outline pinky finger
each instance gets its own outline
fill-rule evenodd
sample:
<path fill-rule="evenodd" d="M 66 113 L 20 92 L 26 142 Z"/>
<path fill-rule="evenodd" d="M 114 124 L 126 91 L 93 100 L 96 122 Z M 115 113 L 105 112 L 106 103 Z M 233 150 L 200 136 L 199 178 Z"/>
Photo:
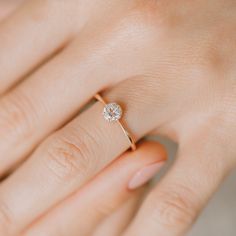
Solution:
<path fill-rule="evenodd" d="M 141 191 L 138 193 L 121 206 L 121 207 L 110 216 L 103 221 L 98 227 L 93 235 L 94 236 L 102 236 L 106 235 L 115 236 L 120 236 L 128 226 L 134 217 L 141 202 L 144 191 L 145 192 L 146 188 L 145 187 L 139 190 Z"/>

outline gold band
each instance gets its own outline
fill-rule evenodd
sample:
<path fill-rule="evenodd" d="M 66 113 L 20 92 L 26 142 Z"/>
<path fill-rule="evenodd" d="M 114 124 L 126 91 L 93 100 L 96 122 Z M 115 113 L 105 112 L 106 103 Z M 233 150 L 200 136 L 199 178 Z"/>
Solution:
<path fill-rule="evenodd" d="M 134 138 L 132 136 L 127 130 L 124 126 L 124 125 L 120 120 L 116 120 L 120 126 L 122 130 L 127 138 L 130 144 L 130 146 L 133 152 L 134 151 L 136 150 L 136 144 Z M 100 94 L 96 94 L 94 97 L 105 106 L 107 105 L 107 103 L 102 97 Z"/>

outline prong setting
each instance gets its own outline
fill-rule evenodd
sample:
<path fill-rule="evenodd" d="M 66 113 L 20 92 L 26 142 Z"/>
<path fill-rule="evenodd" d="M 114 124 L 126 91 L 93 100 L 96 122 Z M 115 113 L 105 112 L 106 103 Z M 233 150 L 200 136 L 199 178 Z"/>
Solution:
<path fill-rule="evenodd" d="M 103 113 L 104 119 L 110 122 L 117 121 L 122 117 L 122 113 L 123 113 L 122 109 L 120 105 L 116 103 L 109 103 L 107 104 L 106 104 L 103 110 Z"/>

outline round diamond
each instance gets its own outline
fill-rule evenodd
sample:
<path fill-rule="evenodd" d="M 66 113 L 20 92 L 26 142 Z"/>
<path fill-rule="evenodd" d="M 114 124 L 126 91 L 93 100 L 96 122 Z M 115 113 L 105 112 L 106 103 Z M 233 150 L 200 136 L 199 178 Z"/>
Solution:
<path fill-rule="evenodd" d="M 106 105 L 105 106 L 103 112 L 103 114 L 104 118 L 108 121 L 116 121 L 120 119 L 122 115 L 122 111 L 121 106 L 116 103 L 110 103 Z"/>

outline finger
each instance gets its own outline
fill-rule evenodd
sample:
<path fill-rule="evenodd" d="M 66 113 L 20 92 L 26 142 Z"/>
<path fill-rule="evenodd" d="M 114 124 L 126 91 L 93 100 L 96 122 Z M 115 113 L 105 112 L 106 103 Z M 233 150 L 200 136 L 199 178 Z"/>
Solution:
<path fill-rule="evenodd" d="M 114 236 L 118 236 L 122 235 L 122 234 L 129 224 L 135 215 L 136 212 L 140 204 L 140 203 L 142 196 L 141 196 L 137 194 L 125 203 L 117 210 L 112 214 L 105 219 L 97 228 L 94 233 L 93 236 L 104 236 L 109 235 Z"/>
<path fill-rule="evenodd" d="M 44 217 L 33 225 L 24 235 L 30 236 L 31 235 L 46 235 L 50 236 L 57 235 L 78 235 L 78 231 L 83 236 L 91 234 L 102 221 L 131 198 L 133 198 L 132 202 L 137 202 L 137 200 L 140 196 L 140 192 L 131 191 L 127 191 L 128 181 L 141 169 L 149 167 L 164 162 L 166 157 L 163 154 L 163 147 L 157 143 L 150 142 L 148 143 L 144 143 L 134 152 L 128 152 L 101 172 L 100 174 L 76 193 L 63 202 Z"/>
<path fill-rule="evenodd" d="M 10 17 L 1 23 L 0 32 L 0 66 L 1 64 L 0 71 L 1 76 L 0 85 L 0 93 L 5 91 L 49 56 L 63 46 L 81 26 L 84 22 L 80 18 L 80 14 L 75 14 L 78 8 L 75 3 L 75 1 L 71 1 L 65 4 L 65 1 L 48 1 L 45 0 L 41 1 L 27 1 Z"/>
<path fill-rule="evenodd" d="M 0 188 L 0 203 L 1 209 L 8 209 L 10 221 L 6 227 L 10 228 L 9 225 L 13 224 L 15 229 L 24 227 L 31 221 L 73 192 L 77 189 L 128 148 L 130 144 L 125 134 L 117 122 L 111 123 L 107 122 L 102 115 L 103 104 L 98 102 L 82 113 L 69 124 L 47 139 L 26 162 L 7 179 L 2 184 Z M 107 101 L 121 101 L 125 101 L 126 109 L 124 113 L 123 120 L 136 139 L 138 139 L 151 130 L 152 130 L 157 122 L 165 118 L 163 113 L 155 110 L 150 114 L 152 107 L 148 104 L 155 101 L 149 97 L 145 100 L 143 95 L 147 92 L 151 95 L 153 87 L 148 86 L 140 91 L 138 97 L 134 94 L 139 91 L 140 81 L 137 79 L 124 82 L 110 91 L 109 95 L 105 96 Z M 142 113 L 142 119 L 139 118 Z M 168 112 L 167 108 L 164 112 Z"/>
<path fill-rule="evenodd" d="M 134 37 L 130 38 L 130 31 L 118 24 L 113 30 L 105 28 L 104 37 L 97 37 L 96 32 L 87 34 L 75 41 L 62 52 L 35 73 L 21 84 L 0 100 L 0 138 L 2 141 L 0 144 L 1 161 L 0 174 L 5 172 L 13 165 L 21 160 L 30 153 L 33 149 L 41 140 L 74 116 L 78 111 L 96 92 L 115 84 L 123 79 L 139 74 L 144 70 L 143 65 L 140 65 L 140 61 L 134 58 L 139 58 L 144 47 L 140 47 L 140 50 L 136 50 L 137 46 L 142 43 Z M 129 46 L 129 50 L 122 50 L 124 42 Z M 135 52 L 130 57 L 130 50 Z M 108 64 L 107 59 L 110 58 Z"/>
<path fill-rule="evenodd" d="M 0 4 L 0 20 L 3 20 L 4 19 L 12 13 L 23 1 L 24 0 L 15 0 L 13 1 L 1 1 Z"/>
<path fill-rule="evenodd" d="M 214 146 L 212 145 L 212 140 L 205 143 L 196 139 L 199 142 L 184 147 L 180 149 L 179 156 L 176 162 L 165 178 L 157 186 L 151 193 L 145 202 L 133 223 L 124 235 L 126 236 L 157 235 L 173 236 L 184 235 L 193 223 L 210 198 L 217 189 L 228 171 L 228 169 L 222 158 L 225 153 L 224 153 Z"/>

